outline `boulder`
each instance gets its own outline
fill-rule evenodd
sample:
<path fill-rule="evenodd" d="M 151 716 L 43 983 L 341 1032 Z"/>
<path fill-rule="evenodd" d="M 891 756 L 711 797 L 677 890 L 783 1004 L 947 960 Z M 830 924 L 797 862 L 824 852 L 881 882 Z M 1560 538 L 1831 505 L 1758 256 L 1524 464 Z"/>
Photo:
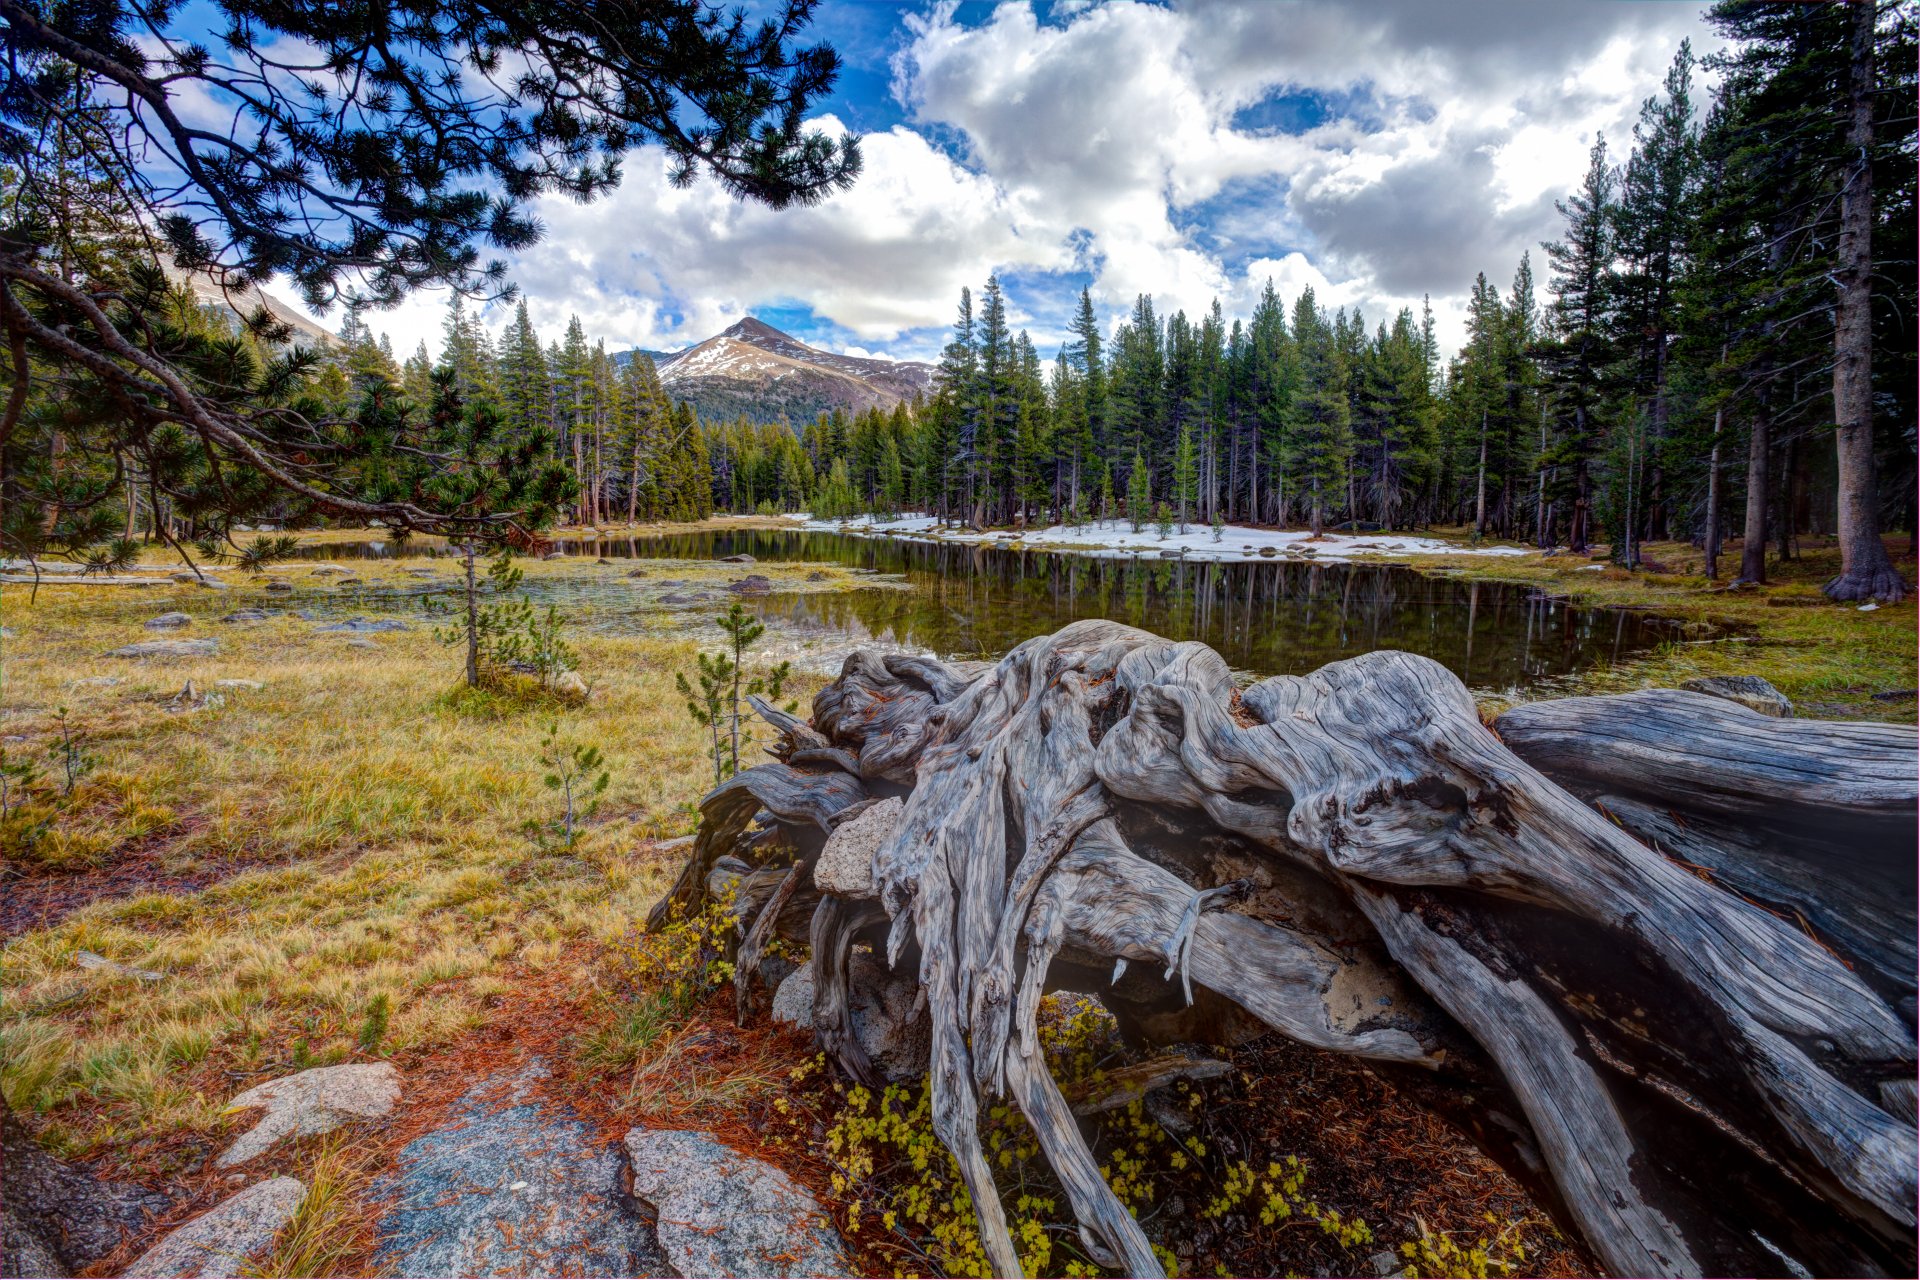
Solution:
<path fill-rule="evenodd" d="M 930 1064 L 931 1022 L 923 1013 L 916 1015 L 918 989 L 910 974 L 897 974 L 887 969 L 883 960 L 868 950 L 855 950 L 849 965 L 850 1006 L 856 1039 L 885 1079 L 896 1083 L 921 1080 Z M 814 983 L 810 961 L 790 973 L 775 991 L 770 1016 L 804 1030 L 813 1027 Z"/>
<path fill-rule="evenodd" d="M 321 564 L 309 569 L 310 576 L 324 576 L 345 575 L 349 571 L 340 566 L 329 564 Z"/>
<path fill-rule="evenodd" d="M 742 553 L 719 558 L 721 563 L 734 563 L 751 564 L 757 562 L 755 557 L 749 554 Z"/>
<path fill-rule="evenodd" d="M 266 1111 L 258 1123 L 233 1143 L 216 1161 L 221 1168 L 236 1165 L 259 1156 L 284 1138 L 321 1135 L 355 1120 L 380 1118 L 390 1114 L 400 1095 L 399 1074 L 389 1062 L 357 1063 L 312 1069 L 250 1088 L 234 1098 L 227 1108 L 228 1113 L 260 1107 Z"/>
<path fill-rule="evenodd" d="M 728 584 L 727 590 L 732 593 L 746 595 L 766 595 L 773 589 L 773 583 L 763 575 L 753 574 Z"/>
<path fill-rule="evenodd" d="M 850 899 L 872 898 L 876 896 L 873 874 L 873 857 L 891 835 L 906 806 L 901 797 L 887 797 L 833 828 L 812 873 L 816 884 L 823 892 Z"/>
<path fill-rule="evenodd" d="M 281 1230 L 290 1222 L 305 1197 L 307 1188 L 298 1180 L 280 1176 L 237 1193 L 208 1212 L 182 1225 L 133 1262 L 126 1274 L 141 1277 L 226 1277 L 246 1274 L 248 1266 L 259 1262 Z"/>
<path fill-rule="evenodd" d="M 106 656 L 131 659 L 197 657 L 213 656 L 218 650 L 218 642 L 212 639 L 195 639 L 191 640 L 158 640 L 134 643 L 110 651 Z"/>
<path fill-rule="evenodd" d="M 1778 718 L 1791 718 L 1794 712 L 1793 704 L 1768 681 L 1756 676 L 1731 676 L 1690 679 L 1680 684 L 1682 689 L 1731 700 L 1761 714 Z"/>
<path fill-rule="evenodd" d="M 221 622 L 229 624 L 252 623 L 266 620 L 271 615 L 266 611 L 258 609 L 241 609 L 222 617 Z"/>
<path fill-rule="evenodd" d="M 677 593 L 664 594 L 658 598 L 658 603 L 672 605 L 697 603 L 700 596 Z"/>
<path fill-rule="evenodd" d="M 642 568 L 637 568 L 629 571 L 626 575 L 628 578 L 637 579 L 645 578 L 649 575 L 646 570 Z"/>
<path fill-rule="evenodd" d="M 148 620 L 144 625 L 147 629 L 166 630 L 183 628 L 191 625 L 192 617 L 184 612 L 175 611 L 162 614 Z"/>
<path fill-rule="evenodd" d="M 718 1142 L 712 1135 L 701 1131 L 633 1129 L 624 1141 L 632 1167 L 633 1195 L 656 1209 L 658 1239 L 669 1266 L 681 1277 L 811 1277 L 845 1275 L 841 1242 L 828 1216 L 808 1192 L 779 1169 Z"/>
<path fill-rule="evenodd" d="M 222 591 L 229 589 L 227 583 L 211 577 L 204 577 L 196 580 L 196 585 L 203 589 Z"/>
<path fill-rule="evenodd" d="M 214 683 L 217 688 L 256 691 L 265 687 L 263 682 L 257 680 L 237 678 L 218 679 Z"/>
<path fill-rule="evenodd" d="M 445 1124 L 408 1144 L 398 1155 L 396 1173 L 375 1185 L 370 1201 L 388 1203 L 376 1228 L 375 1274 L 404 1277 L 650 1276 L 666 1274 L 642 1217 L 624 1188 L 620 1146 L 604 1139 L 570 1109 L 537 1096 L 534 1088 L 547 1069 L 537 1061 L 515 1074 L 484 1077 L 469 1089 Z"/>
<path fill-rule="evenodd" d="M 589 696 L 589 687 L 582 676 L 576 671 L 563 671 L 552 680 L 552 691 L 563 696 L 583 699 Z"/>
<path fill-rule="evenodd" d="M 290 582 L 276 580 L 268 582 L 263 589 L 274 593 L 291 593 L 294 589 Z"/>

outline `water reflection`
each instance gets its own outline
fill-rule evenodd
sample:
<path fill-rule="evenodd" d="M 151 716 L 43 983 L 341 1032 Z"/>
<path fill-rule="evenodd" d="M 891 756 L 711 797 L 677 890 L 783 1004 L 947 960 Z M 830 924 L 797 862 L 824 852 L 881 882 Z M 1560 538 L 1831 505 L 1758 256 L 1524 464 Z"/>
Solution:
<path fill-rule="evenodd" d="M 1104 559 L 990 546 L 863 538 L 842 534 L 773 529 L 696 531 L 645 538 L 621 537 L 565 544 L 570 552 L 614 558 L 714 559 L 744 553 L 764 561 L 821 562 L 903 577 L 912 589 L 769 597 L 748 603 L 766 617 L 797 631 L 845 633 L 951 657 L 996 657 L 1022 640 L 1084 618 L 1106 617 L 1177 639 L 1205 641 L 1235 667 L 1262 675 L 1307 673 L 1334 659 L 1388 647 L 1432 656 L 1474 687 L 1522 686 L 1632 654 L 1677 635 L 1674 622 L 1625 611 L 1575 608 L 1525 587 L 1459 582 L 1389 565 L 1343 565 L 1271 561 L 1225 564 L 1147 558 Z M 633 596 L 630 587 L 564 578 L 541 580 L 535 597 L 600 606 Z M 383 553 L 347 544 L 313 549 L 317 559 Z"/>

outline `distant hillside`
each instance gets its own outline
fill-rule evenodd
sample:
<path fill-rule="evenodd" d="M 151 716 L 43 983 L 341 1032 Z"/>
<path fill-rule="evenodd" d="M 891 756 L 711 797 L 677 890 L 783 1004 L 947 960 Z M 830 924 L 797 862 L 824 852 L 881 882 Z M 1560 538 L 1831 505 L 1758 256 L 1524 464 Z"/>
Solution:
<path fill-rule="evenodd" d="M 272 317 L 292 328 L 294 345 L 324 350 L 339 344 L 339 338 L 285 302 L 256 288 L 226 292 L 208 276 L 182 271 L 165 262 L 163 268 L 172 280 L 191 289 L 201 305 L 236 320 L 243 319 L 263 303 Z"/>
<path fill-rule="evenodd" d="M 931 390 L 935 369 L 928 363 L 848 357 L 816 349 L 750 316 L 695 346 L 676 353 L 645 352 L 654 359 L 664 387 L 674 399 L 690 401 L 704 419 L 728 419 L 741 416 L 764 422 L 785 418 L 796 425 L 838 407 L 855 414 L 873 406 L 887 411 L 902 401 L 920 398 Z M 622 364 L 634 354 L 627 351 L 613 358 Z"/>

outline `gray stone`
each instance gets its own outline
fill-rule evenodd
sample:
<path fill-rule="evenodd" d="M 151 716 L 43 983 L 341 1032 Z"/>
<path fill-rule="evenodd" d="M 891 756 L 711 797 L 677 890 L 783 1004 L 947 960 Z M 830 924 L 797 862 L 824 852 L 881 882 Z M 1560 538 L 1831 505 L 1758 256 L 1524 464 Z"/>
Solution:
<path fill-rule="evenodd" d="M 1701 693 L 1733 701 L 1761 714 L 1778 718 L 1790 718 L 1794 712 L 1793 704 L 1768 681 L 1757 676 L 1733 676 L 1690 679 L 1680 684 L 1682 689 Z"/>
<path fill-rule="evenodd" d="M 150 619 L 144 624 L 147 629 L 164 630 L 183 628 L 191 625 L 192 617 L 184 612 L 175 611 L 162 614 Z"/>
<path fill-rule="evenodd" d="M 191 640 L 158 640 L 134 643 L 110 651 L 106 656 L 131 659 L 154 658 L 202 657 L 214 655 L 218 649 L 218 642 L 212 639 L 195 639 Z"/>
<path fill-rule="evenodd" d="M 678 593 L 669 593 L 658 597 L 658 603 L 667 604 L 683 604 L 696 603 L 699 597 L 695 595 L 689 595 Z"/>
<path fill-rule="evenodd" d="M 378 642 L 362 636 L 352 636 L 346 642 L 347 647 L 375 650 L 380 648 Z"/>
<path fill-rule="evenodd" d="M 140 969 L 109 959 L 91 951 L 82 950 L 75 953 L 75 962 L 79 967 L 92 971 L 101 971 L 134 978 L 146 982 L 160 982 L 164 975 L 153 971 Z"/>
<path fill-rule="evenodd" d="M 873 877 L 873 858 L 892 835 L 904 811 L 904 799 L 888 796 L 835 827 L 826 841 L 813 873 L 816 884 L 822 891 L 846 898 L 871 898 L 876 896 Z"/>
<path fill-rule="evenodd" d="M 207 577 L 196 580 L 196 585 L 203 589 L 220 591 L 229 590 L 228 584 L 215 578 Z"/>
<path fill-rule="evenodd" d="M 313 567 L 309 570 L 310 576 L 323 576 L 344 575 L 350 572 L 343 567 L 331 564 L 321 564 Z"/>
<path fill-rule="evenodd" d="M 408 623 L 398 619 L 388 618 L 372 620 L 356 617 L 339 622 L 318 627 L 315 631 L 323 633 L 341 632 L 372 633 L 400 632 L 412 630 Z"/>
<path fill-rule="evenodd" d="M 645 569 L 637 568 L 629 571 L 625 576 L 629 578 L 636 579 L 646 578 L 649 574 Z"/>
<path fill-rule="evenodd" d="M 625 1135 L 635 1196 L 656 1208 L 659 1243 L 669 1265 L 682 1277 L 807 1277 L 845 1275 L 841 1241 L 814 1197 L 779 1169 L 731 1149 L 704 1132 L 636 1129 Z"/>
<path fill-rule="evenodd" d="M 227 1108 L 228 1113 L 264 1107 L 265 1115 L 217 1159 L 219 1167 L 229 1167 L 258 1157 L 284 1138 L 320 1135 L 356 1120 L 381 1118 L 389 1114 L 400 1096 L 399 1075 L 390 1062 L 358 1063 L 312 1069 L 250 1088 L 234 1098 Z"/>
<path fill-rule="evenodd" d="M 590 689 L 583 677 L 576 671 L 565 671 L 553 678 L 552 685 L 553 692 L 566 696 L 584 699 L 590 695 Z"/>
<path fill-rule="evenodd" d="M 769 593 L 773 587 L 772 581 L 761 575 L 753 574 L 728 584 L 727 590 L 736 594 L 753 595 L 763 595 Z"/>
<path fill-rule="evenodd" d="M 888 970 L 883 960 L 869 951 L 855 950 L 849 961 L 850 1006 L 856 1038 L 882 1076 L 893 1082 L 917 1081 L 925 1075 L 930 1057 L 931 1023 L 924 1013 L 916 1014 L 917 985 L 909 976 Z M 814 981 L 810 961 L 793 971 L 776 989 L 770 1012 L 775 1021 L 789 1023 L 805 1031 L 813 1026 Z"/>
<path fill-rule="evenodd" d="M 290 593 L 295 589 L 290 582 L 276 580 L 268 582 L 263 589 L 274 593 Z"/>
<path fill-rule="evenodd" d="M 278 1234 L 291 1220 L 307 1194 L 304 1184 L 290 1177 L 277 1177 L 239 1192 L 208 1212 L 182 1225 L 132 1263 L 126 1274 L 141 1277 L 228 1277 L 244 1274 L 247 1266 L 260 1262 Z"/>
<path fill-rule="evenodd" d="M 221 621 L 228 624 L 251 623 L 265 620 L 271 616 L 267 611 L 258 609 L 241 609 L 224 616 Z"/>
<path fill-rule="evenodd" d="M 808 574 L 806 580 L 809 582 L 822 582 L 830 580 L 831 575 L 824 571 L 813 571 Z"/>
<path fill-rule="evenodd" d="M 10 1110 L 0 1103 L 0 1276 L 70 1276 L 120 1247 L 126 1237 L 167 1208 L 167 1198 L 135 1184 L 99 1180 L 87 1167 L 48 1154 L 18 1122 Z"/>
<path fill-rule="evenodd" d="M 173 573 L 169 575 L 171 580 L 178 583 L 192 583 L 198 580 L 197 575 L 187 571 L 182 570 Z"/>
<path fill-rule="evenodd" d="M 532 1087 L 546 1070 L 537 1064 L 514 1075 L 493 1077 L 476 1084 L 461 1100 L 445 1126 L 416 1139 L 398 1154 L 396 1175 L 375 1186 L 372 1199 L 392 1198 L 378 1225 L 375 1262 L 379 1274 L 403 1277 L 648 1276 L 667 1274 L 647 1225 L 624 1189 L 620 1154 L 566 1106 L 542 1106 Z"/>
<path fill-rule="evenodd" d="M 214 681 L 215 687 L 228 689 L 247 690 L 259 690 L 265 687 L 263 682 L 256 680 L 236 678 L 227 678 Z"/>
<path fill-rule="evenodd" d="M 406 570 L 408 575 L 418 578 L 435 578 L 439 576 L 438 571 L 430 568 L 413 568 Z"/>
<path fill-rule="evenodd" d="M 742 553 L 719 558 L 721 563 L 742 563 L 746 564 L 757 563 L 756 558 L 749 554 Z"/>

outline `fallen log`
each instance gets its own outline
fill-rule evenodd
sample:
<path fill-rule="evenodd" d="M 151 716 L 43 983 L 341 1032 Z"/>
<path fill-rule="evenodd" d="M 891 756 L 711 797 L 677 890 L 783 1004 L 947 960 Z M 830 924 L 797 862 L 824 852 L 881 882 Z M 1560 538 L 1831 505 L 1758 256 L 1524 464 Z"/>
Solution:
<path fill-rule="evenodd" d="M 1426 658 L 1384 651 L 1238 689 L 1217 654 L 1101 620 L 1024 642 L 988 670 L 857 652 L 815 701 L 811 725 L 774 719 L 787 761 L 749 769 L 708 796 L 693 859 L 650 920 L 698 906 L 715 858 L 766 864 L 767 830 L 783 832 L 778 864 L 811 866 L 837 816 L 877 796 L 904 794 L 904 808 L 873 856 L 871 900 L 824 894 L 812 919 L 818 1034 L 849 1074 L 870 1076 L 845 1014 L 845 958 L 857 941 L 882 937 L 890 963 L 916 965 L 931 1022 L 933 1123 L 968 1183 L 992 1267 L 1019 1273 L 975 1126 L 984 1099 L 1010 1095 L 1026 1114 L 1073 1207 L 1090 1257 L 1136 1275 L 1159 1272 L 1143 1231 L 1107 1188 L 1039 1048 L 1035 1015 L 1042 992 L 1066 984 L 1099 996 L 1141 1040 L 1189 1039 L 1197 1019 L 1274 1029 L 1314 1046 L 1364 1056 L 1449 1112 L 1618 1274 L 1913 1273 L 1914 1259 L 1913 1025 L 1883 975 L 1898 967 L 1886 929 L 1835 902 L 1833 877 L 1793 885 L 1805 912 L 1853 925 L 1821 933 L 1670 856 L 1541 771 L 1607 755 L 1578 745 L 1582 723 L 1600 724 L 1676 783 L 1700 777 L 1700 805 L 1726 827 L 1763 824 L 1787 794 L 1806 810 L 1895 824 L 1914 811 L 1915 738 L 1627 696 L 1602 714 L 1520 708 L 1490 733 L 1458 679 Z M 1589 766 L 1590 799 L 1641 784 L 1635 770 L 1609 761 Z M 1765 750 L 1766 734 L 1806 734 L 1811 744 Z"/>

